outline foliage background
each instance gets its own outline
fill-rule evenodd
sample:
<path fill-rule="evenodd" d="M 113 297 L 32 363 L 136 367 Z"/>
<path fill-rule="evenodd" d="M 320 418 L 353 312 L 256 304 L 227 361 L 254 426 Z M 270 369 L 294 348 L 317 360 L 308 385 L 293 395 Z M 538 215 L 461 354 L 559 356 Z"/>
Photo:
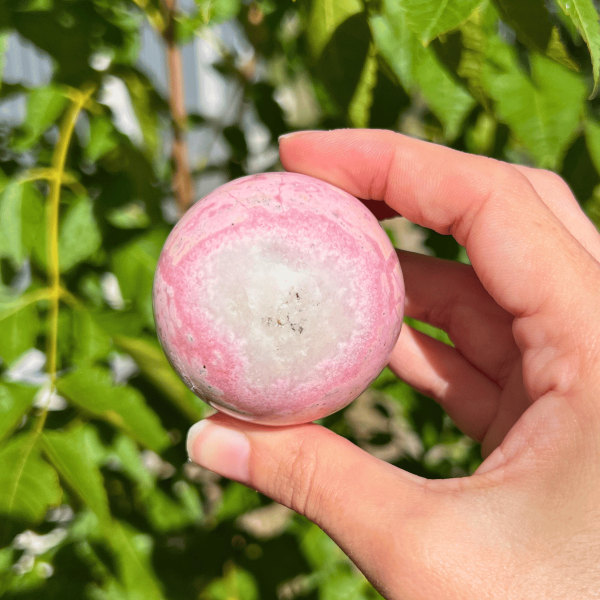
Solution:
<path fill-rule="evenodd" d="M 594 222 L 600 223 L 600 102 L 595 96 L 600 60 L 600 30 L 593 0 L 493 0 L 316 0 L 305 2 L 198 0 L 184 9 L 155 0 L 4 0 L 0 5 L 0 58 L 6 51 L 8 34 L 14 32 L 52 60 L 52 83 L 32 90 L 19 82 L 1 84 L 0 104 L 23 96 L 27 111 L 22 123 L 0 122 L 0 594 L 7 598 L 173 599 L 374 598 L 380 597 L 320 529 L 256 493 L 186 463 L 184 440 L 188 425 L 209 413 L 169 369 L 156 340 L 149 296 L 155 264 L 167 234 L 192 191 L 257 170 L 279 169 L 275 149 L 278 135 L 299 128 L 373 127 L 392 129 L 474 153 L 555 170 L 562 175 Z M 435 402 L 421 396 L 386 370 L 357 403 L 323 421 L 328 427 L 397 466 L 428 477 L 462 476 L 478 466 L 479 449 L 457 431 Z M 142 26 L 150 25 L 172 58 L 197 35 L 217 48 L 216 70 L 243 91 L 243 110 L 226 121 L 183 111 L 176 80 L 165 96 L 145 70 L 139 52 Z M 468 261 L 465 251 L 449 238 L 398 222 L 385 225 L 396 244 L 454 260 Z M 125 85 L 142 136 L 128 135 L 104 96 L 108 80 Z M 219 42 L 219 24 L 233 21 L 254 50 L 244 60 Z M 188 140 L 208 128 L 226 151 L 190 160 Z M 252 113 L 267 142 L 257 149 L 249 134 L 247 115 Z M 422 329 L 450 343 L 444 333 L 422 324 Z"/>

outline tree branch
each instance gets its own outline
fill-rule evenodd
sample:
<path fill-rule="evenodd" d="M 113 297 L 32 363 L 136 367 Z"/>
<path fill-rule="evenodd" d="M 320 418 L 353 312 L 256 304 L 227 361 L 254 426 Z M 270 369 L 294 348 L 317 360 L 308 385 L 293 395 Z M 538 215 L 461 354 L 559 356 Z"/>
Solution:
<path fill-rule="evenodd" d="M 166 46 L 169 82 L 169 104 L 173 127 L 172 161 L 174 169 L 173 180 L 173 187 L 177 204 L 182 215 L 193 202 L 194 196 L 193 183 L 190 170 L 186 135 L 187 123 L 187 115 L 185 107 L 184 85 L 181 53 L 175 38 L 175 19 L 177 12 L 177 0 L 163 0 L 166 8 L 166 26 L 162 33 Z"/>

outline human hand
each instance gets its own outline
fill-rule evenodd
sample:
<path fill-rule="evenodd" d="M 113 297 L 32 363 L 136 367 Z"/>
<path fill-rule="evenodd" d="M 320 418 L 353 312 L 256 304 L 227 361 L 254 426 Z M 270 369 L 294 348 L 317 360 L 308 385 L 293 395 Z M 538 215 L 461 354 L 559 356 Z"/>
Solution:
<path fill-rule="evenodd" d="M 342 130 L 295 134 L 280 141 L 280 156 L 285 169 L 321 178 L 363 199 L 381 201 L 413 222 L 454 237 L 467 251 L 472 267 L 406 252 L 399 253 L 406 286 L 406 314 L 446 330 L 456 347 L 449 347 L 404 325 L 389 366 L 404 380 L 439 402 L 462 431 L 480 442 L 485 460 L 473 476 L 448 480 L 425 480 L 378 460 L 315 423 L 276 429 L 244 423 L 217 413 L 192 429 L 187 442 L 191 458 L 200 465 L 252 487 L 313 520 L 331 536 L 386 598 L 407 600 L 510 598 L 597 598 L 600 591 L 600 236 L 581 210 L 565 183 L 554 174 L 470 155 L 384 131 Z"/>

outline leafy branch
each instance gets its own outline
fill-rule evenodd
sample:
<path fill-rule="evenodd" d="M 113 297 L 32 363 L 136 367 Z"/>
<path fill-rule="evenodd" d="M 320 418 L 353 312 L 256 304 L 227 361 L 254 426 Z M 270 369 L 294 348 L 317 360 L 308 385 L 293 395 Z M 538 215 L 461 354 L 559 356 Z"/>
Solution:
<path fill-rule="evenodd" d="M 166 46 L 169 82 L 169 105 L 173 126 L 172 160 L 174 165 L 173 185 L 179 210 L 182 214 L 193 202 L 193 186 L 189 163 L 188 150 L 186 138 L 187 120 L 184 91 L 182 57 L 176 38 L 177 0 L 164 0 L 166 19 L 166 24 L 161 33 Z"/>
<path fill-rule="evenodd" d="M 64 175 L 66 159 L 76 121 L 81 111 L 95 90 L 94 86 L 85 86 L 81 91 L 75 90 L 71 91 L 72 102 L 59 129 L 59 139 L 54 149 L 51 168 L 44 171 L 44 177 L 50 182 L 46 228 L 47 250 L 49 259 L 47 268 L 48 288 L 32 294 L 32 301 L 37 301 L 45 298 L 49 300 L 47 351 L 47 371 L 50 378 L 50 396 L 55 392 L 56 384 L 58 329 L 59 306 L 60 300 L 65 294 L 60 282 L 59 251 L 59 228 L 60 192 Z M 44 427 L 48 412 L 48 403 L 40 413 L 28 438 L 22 446 L 15 448 L 18 458 L 4 502 L 10 514 L 18 497 L 18 491 L 31 458 Z"/>
<path fill-rule="evenodd" d="M 61 294 L 59 256 L 59 225 L 60 191 L 64 175 L 66 158 L 75 124 L 81 111 L 90 98 L 95 89 L 92 85 L 84 87 L 81 91 L 74 91 L 72 102 L 65 116 L 59 131 L 59 140 L 55 148 L 52 161 L 52 172 L 53 176 L 50 180 L 50 188 L 48 200 L 47 238 L 48 248 L 48 282 L 51 293 L 51 299 L 49 315 L 49 334 L 47 344 L 47 369 L 50 377 L 51 385 L 50 393 L 54 392 L 56 381 L 58 328 L 59 304 Z M 46 411 L 40 425 L 42 429 Z"/>

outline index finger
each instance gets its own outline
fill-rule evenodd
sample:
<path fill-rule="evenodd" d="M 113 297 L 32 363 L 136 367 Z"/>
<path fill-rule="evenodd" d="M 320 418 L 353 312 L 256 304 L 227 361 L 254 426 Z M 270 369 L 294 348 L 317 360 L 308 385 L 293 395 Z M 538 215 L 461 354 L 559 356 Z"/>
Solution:
<path fill-rule="evenodd" d="M 509 164 L 483 157 L 471 155 L 388 131 L 376 130 L 337 130 L 329 132 L 300 132 L 280 139 L 280 155 L 283 166 L 288 170 L 307 174 L 327 181 L 362 199 L 383 200 L 393 209 L 412 221 L 443 234 L 451 234 L 465 247 L 477 275 L 488 292 L 502 308 L 532 324 L 536 315 L 543 313 L 547 318 L 515 332 L 522 352 L 546 346 L 558 345 L 573 333 L 582 302 L 595 302 L 589 280 L 600 280 L 597 264 L 539 197 L 525 175 Z M 532 391 L 533 395 L 553 387 L 558 381 L 551 380 Z M 580 330 L 585 331 L 588 325 L 582 321 Z"/>

